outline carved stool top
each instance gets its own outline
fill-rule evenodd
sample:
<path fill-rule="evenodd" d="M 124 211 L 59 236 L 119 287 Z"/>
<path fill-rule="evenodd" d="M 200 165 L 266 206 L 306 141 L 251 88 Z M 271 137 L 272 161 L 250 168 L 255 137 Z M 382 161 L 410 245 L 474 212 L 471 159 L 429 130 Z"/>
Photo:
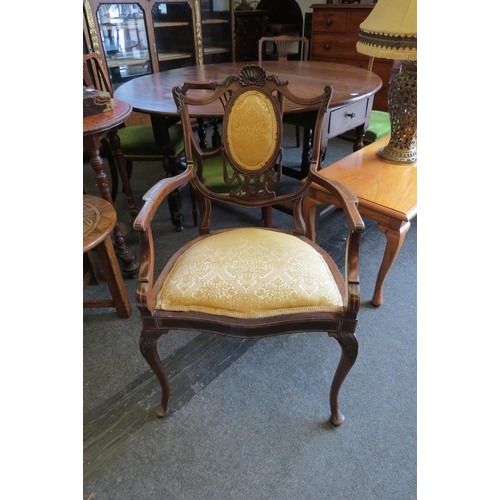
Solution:
<path fill-rule="evenodd" d="M 111 232 L 115 226 L 117 221 L 117 217 L 116 212 L 111 204 L 105 200 L 99 197 L 90 195 L 83 195 L 83 253 L 87 252 L 103 241 Z"/>

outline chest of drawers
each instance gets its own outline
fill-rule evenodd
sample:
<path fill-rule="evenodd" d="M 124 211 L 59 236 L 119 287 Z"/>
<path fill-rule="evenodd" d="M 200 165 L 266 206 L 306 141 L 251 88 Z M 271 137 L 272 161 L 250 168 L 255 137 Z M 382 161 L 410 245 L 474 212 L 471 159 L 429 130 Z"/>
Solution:
<path fill-rule="evenodd" d="M 356 50 L 356 44 L 358 40 L 359 26 L 371 12 L 374 4 L 313 4 L 312 30 L 310 48 L 312 60 L 347 64 L 368 69 L 369 57 L 362 54 Z M 375 95 L 373 109 L 387 111 L 387 99 L 388 85 L 393 61 L 386 59 L 374 59 L 373 70 L 382 80 L 383 86 Z"/>

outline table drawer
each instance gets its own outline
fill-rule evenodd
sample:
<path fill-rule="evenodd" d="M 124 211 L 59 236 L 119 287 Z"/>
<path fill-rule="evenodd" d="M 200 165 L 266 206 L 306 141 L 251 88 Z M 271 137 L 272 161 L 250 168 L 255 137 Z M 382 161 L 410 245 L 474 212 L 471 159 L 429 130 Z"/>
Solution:
<path fill-rule="evenodd" d="M 328 135 L 329 137 L 333 137 L 337 135 L 352 129 L 365 121 L 368 111 L 368 99 L 364 99 L 362 100 L 331 111 L 329 116 Z"/>

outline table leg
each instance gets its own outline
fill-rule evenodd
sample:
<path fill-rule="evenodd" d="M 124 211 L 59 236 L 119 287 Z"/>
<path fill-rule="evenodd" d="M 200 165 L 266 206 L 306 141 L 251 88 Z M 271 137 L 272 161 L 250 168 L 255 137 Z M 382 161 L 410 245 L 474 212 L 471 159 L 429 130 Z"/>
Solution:
<path fill-rule="evenodd" d="M 355 152 L 364 147 L 363 138 L 364 138 L 367 124 L 363 124 L 355 128 L 356 134 L 356 140 L 353 146 L 353 152 Z"/>
<path fill-rule="evenodd" d="M 129 212 L 133 220 L 137 216 L 138 210 L 135 204 L 130 184 L 123 157 L 123 153 L 120 146 L 120 140 L 116 128 L 108 131 L 108 138 L 111 144 L 113 151 L 113 155 L 121 178 L 128 203 Z"/>
<path fill-rule="evenodd" d="M 97 183 L 103 198 L 113 205 L 113 202 L 106 175 L 103 168 L 103 162 L 99 152 L 100 144 L 100 140 L 99 136 L 89 135 L 83 138 L 84 147 L 90 157 L 90 164 L 94 170 Z M 118 222 L 114 229 L 114 233 L 116 248 L 116 253 L 118 257 L 123 263 L 123 271 L 131 277 L 135 277 L 139 266 L 134 253 L 126 244 Z"/>
<path fill-rule="evenodd" d="M 403 243 L 406 234 L 411 226 L 409 221 L 390 220 L 388 224 L 378 223 L 378 227 L 385 236 L 387 240 L 385 251 L 376 281 L 374 293 L 371 301 L 373 305 L 378 306 L 383 305 L 383 285 L 388 272 L 396 258 Z"/>
<path fill-rule="evenodd" d="M 177 174 L 177 165 L 176 160 L 171 153 L 170 148 L 170 139 L 168 130 L 175 122 L 169 121 L 166 116 L 155 115 L 151 115 L 151 121 L 155 138 L 157 144 L 163 152 L 163 167 L 168 178 Z M 168 205 L 172 221 L 178 232 L 183 231 L 184 216 L 180 211 L 182 207 L 181 197 L 178 188 L 168 196 Z"/>

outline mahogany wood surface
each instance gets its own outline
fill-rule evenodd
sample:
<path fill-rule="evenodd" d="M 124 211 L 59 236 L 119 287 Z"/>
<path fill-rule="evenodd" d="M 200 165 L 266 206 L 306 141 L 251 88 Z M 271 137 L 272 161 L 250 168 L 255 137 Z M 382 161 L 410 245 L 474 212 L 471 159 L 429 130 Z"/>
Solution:
<path fill-rule="evenodd" d="M 387 162 L 377 156 L 377 151 L 388 143 L 390 138 L 385 137 L 346 157 L 322 169 L 319 173 L 324 178 L 341 181 L 357 195 L 359 202 L 358 208 L 361 215 L 376 221 L 380 230 L 385 236 L 387 240 L 385 251 L 379 271 L 372 300 L 373 305 L 379 306 L 383 304 L 383 285 L 388 272 L 398 254 L 410 225 L 410 221 L 417 215 L 417 164 L 396 164 Z M 321 186 L 313 184 L 303 206 L 303 213 L 307 223 L 307 234 L 314 242 L 316 225 L 316 209 L 321 205 L 327 203 L 336 205 L 337 200 Z"/>
<path fill-rule="evenodd" d="M 113 201 L 106 174 L 103 167 L 103 161 L 100 154 L 101 138 L 108 134 L 114 147 L 114 153 L 118 166 L 122 172 L 122 177 L 126 176 L 125 170 L 125 166 L 119 144 L 119 139 L 116 132 L 118 126 L 128 118 L 132 112 L 132 107 L 127 103 L 114 98 L 114 109 L 100 114 L 88 116 L 83 118 L 83 146 L 90 156 L 89 162 L 94 170 L 96 181 L 100 190 L 102 197 L 113 206 Z M 126 244 L 120 225 L 116 224 L 114 230 L 114 234 L 116 246 L 116 252 L 118 256 L 124 263 L 123 268 L 124 272 L 133 277 L 137 272 L 139 265 L 133 252 Z"/>
<path fill-rule="evenodd" d="M 365 69 L 347 65 L 312 61 L 263 61 L 263 68 L 269 74 L 274 74 L 284 81 L 289 80 L 289 89 L 296 94 L 308 98 L 316 96 L 328 85 L 333 86 L 333 91 L 330 109 L 364 99 L 378 91 L 382 84 L 381 78 Z M 181 85 L 186 81 L 221 81 L 231 74 L 237 75 L 245 64 L 259 64 L 257 61 L 251 63 L 236 62 L 186 67 L 139 77 L 125 83 L 115 90 L 115 97 L 127 102 L 138 112 L 171 116 L 177 116 L 178 112 L 172 94 L 172 88 L 176 85 Z M 222 116 L 223 108 L 217 104 L 204 110 L 205 115 Z M 283 112 L 289 113 L 307 110 L 304 106 L 288 103 Z M 196 115 L 196 110 L 192 109 L 191 116 Z"/>

